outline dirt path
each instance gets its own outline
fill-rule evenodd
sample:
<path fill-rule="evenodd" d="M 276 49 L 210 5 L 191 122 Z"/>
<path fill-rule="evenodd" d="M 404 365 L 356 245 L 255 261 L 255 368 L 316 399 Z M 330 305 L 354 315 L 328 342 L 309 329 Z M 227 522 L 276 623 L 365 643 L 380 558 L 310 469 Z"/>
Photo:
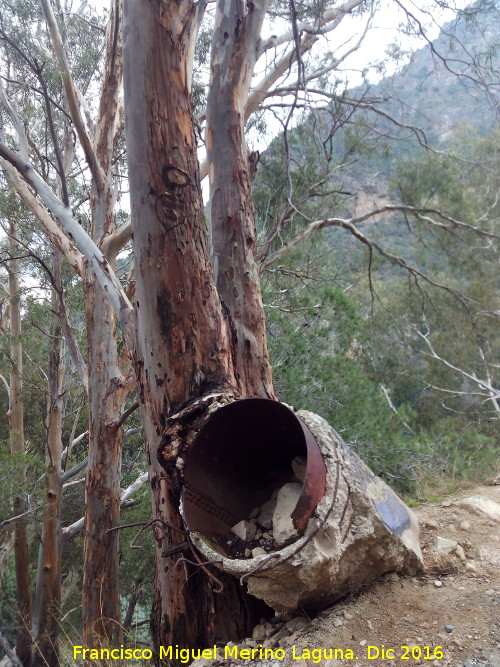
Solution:
<path fill-rule="evenodd" d="M 440 502 L 426 504 L 416 510 L 420 522 L 422 547 L 428 571 L 425 576 L 409 579 L 391 573 L 364 591 L 322 612 L 314 619 L 285 617 L 255 628 L 253 639 L 239 643 L 236 660 L 234 647 L 228 649 L 233 655 L 227 660 L 208 663 L 199 659 L 193 663 L 194 667 L 210 664 L 262 667 L 302 667 L 348 665 L 381 667 L 391 665 L 431 665 L 457 667 L 500 667 L 500 513 L 500 485 L 462 491 Z M 260 646 L 274 650 L 274 655 L 268 654 L 267 659 L 256 651 L 252 660 L 239 652 L 245 647 L 258 650 Z M 470 498 L 475 498 L 480 508 L 468 504 Z M 439 541 L 442 548 L 436 548 L 437 536 L 450 542 Z M 218 658 L 225 652 L 219 648 Z"/>

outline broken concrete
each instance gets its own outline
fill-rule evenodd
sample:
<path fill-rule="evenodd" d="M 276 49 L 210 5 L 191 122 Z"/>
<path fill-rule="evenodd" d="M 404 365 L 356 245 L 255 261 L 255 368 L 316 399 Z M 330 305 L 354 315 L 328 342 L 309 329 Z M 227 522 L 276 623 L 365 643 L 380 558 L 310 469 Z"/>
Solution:
<path fill-rule="evenodd" d="M 249 592 L 279 611 L 322 607 L 371 582 L 386 572 L 395 571 L 413 574 L 424 569 L 419 543 L 418 525 L 414 514 L 384 482 L 375 476 L 322 418 L 307 411 L 297 411 L 296 415 L 311 431 L 317 442 L 327 469 L 325 493 L 318 503 L 302 534 L 293 543 L 274 551 L 256 556 L 257 550 L 252 550 L 252 559 L 233 559 L 221 554 L 208 536 L 195 532 L 191 533 L 192 541 L 208 560 L 221 569 L 238 577 L 247 582 Z"/>

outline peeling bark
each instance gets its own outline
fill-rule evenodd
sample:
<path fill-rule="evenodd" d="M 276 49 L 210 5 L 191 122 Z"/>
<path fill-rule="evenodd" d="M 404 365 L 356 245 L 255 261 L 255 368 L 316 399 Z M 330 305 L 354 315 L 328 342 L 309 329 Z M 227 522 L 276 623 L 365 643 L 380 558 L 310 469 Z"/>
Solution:
<path fill-rule="evenodd" d="M 231 331 L 231 348 L 238 390 L 246 397 L 256 396 L 275 398 L 266 339 L 265 320 L 259 285 L 259 275 L 256 257 L 255 213 L 251 189 L 251 173 L 244 134 L 245 112 L 252 74 L 257 57 L 257 45 L 268 2 L 246 4 L 241 0 L 232 0 L 228 3 L 221 0 L 218 4 L 215 22 L 216 27 L 212 45 L 210 90 L 207 107 L 207 135 L 206 139 L 211 206 L 212 251 L 218 291 L 228 312 Z"/>
<path fill-rule="evenodd" d="M 120 510 L 120 482 L 123 429 L 116 426 L 129 391 L 116 365 L 116 331 L 114 315 L 106 297 L 97 285 L 86 285 L 87 337 L 89 375 L 92 379 L 89 386 L 89 455 L 85 494 L 85 522 L 83 608 L 84 644 L 89 647 L 98 646 L 102 640 L 119 646 L 121 639 L 119 587 L 118 531 L 107 532 L 118 525 Z"/>
<path fill-rule="evenodd" d="M 185 540 L 179 505 L 181 487 L 178 472 L 171 460 L 159 464 L 157 452 L 164 439 L 169 416 L 200 396 L 235 385 L 226 320 L 215 285 L 210 261 L 193 127 L 190 88 L 194 37 L 196 32 L 196 4 L 186 0 L 179 2 L 124 0 L 124 75 L 127 147 L 129 166 L 136 279 L 137 332 L 134 359 L 152 490 L 153 517 L 159 520 L 155 530 L 156 550 L 155 599 L 152 624 L 155 645 L 205 646 L 216 641 L 228 641 L 248 632 L 251 614 L 240 613 L 250 602 L 237 582 L 225 577 L 223 594 L 216 593 L 217 586 L 185 562 L 179 562 L 179 554 L 161 558 L 162 551 Z"/>

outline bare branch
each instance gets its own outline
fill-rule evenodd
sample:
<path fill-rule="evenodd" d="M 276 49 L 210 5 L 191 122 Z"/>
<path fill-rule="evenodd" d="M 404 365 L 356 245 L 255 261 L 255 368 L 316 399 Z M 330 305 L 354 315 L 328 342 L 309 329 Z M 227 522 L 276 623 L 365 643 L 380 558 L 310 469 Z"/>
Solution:
<path fill-rule="evenodd" d="M 297 30 L 299 33 L 304 32 L 310 35 L 324 34 L 326 25 L 328 28 L 328 32 L 332 31 L 342 20 L 347 15 L 354 9 L 363 3 L 366 0 L 349 0 L 342 5 L 334 8 L 326 12 L 313 23 L 306 21 L 297 24 Z M 293 28 L 279 36 L 273 35 L 268 39 L 261 42 L 258 53 L 259 57 L 266 51 L 292 41 L 294 37 L 293 32 Z"/>
<path fill-rule="evenodd" d="M 133 495 L 145 484 L 148 479 L 148 473 L 144 472 L 139 475 L 133 483 L 123 490 L 120 496 L 120 503 L 121 507 L 127 506 L 130 498 Z M 84 525 L 84 516 L 77 521 L 70 525 L 62 529 L 62 535 L 63 539 L 70 539 L 80 532 Z"/>
<path fill-rule="evenodd" d="M 82 470 L 88 465 L 88 456 L 84 460 L 69 470 L 63 473 L 60 480 L 62 484 L 63 483 L 80 472 Z"/>
<path fill-rule="evenodd" d="M 4 376 L 0 374 L 0 379 L 4 385 L 7 393 L 8 399 L 8 403 L 10 407 L 10 388 L 9 384 Z"/>
<path fill-rule="evenodd" d="M 12 151 L 2 142 L 0 146 L 0 157 L 13 166 L 19 173 L 27 184 L 32 188 L 53 217 L 59 222 L 68 235 L 72 239 L 90 264 L 102 288 L 107 294 L 111 304 L 120 318 L 125 334 L 129 331 L 131 315 L 133 311 L 131 304 L 112 269 L 101 251 L 88 235 L 73 215 L 70 209 L 64 205 L 30 165 L 22 160 L 18 154 Z M 45 226 L 46 220 L 39 218 L 40 222 Z"/>
<path fill-rule="evenodd" d="M 41 5 L 46 19 L 61 74 L 64 89 L 69 110 L 81 145 L 91 172 L 96 189 L 100 193 L 104 188 L 105 182 L 105 178 L 85 126 L 81 112 L 80 106 L 82 97 L 76 87 L 71 74 L 60 31 L 49 0 L 40 0 Z"/>
<path fill-rule="evenodd" d="M 132 238 L 132 227 L 130 219 L 109 235 L 105 236 L 101 244 L 101 248 L 104 255 L 110 263 L 114 262 L 118 254 L 122 249 Z"/>
<path fill-rule="evenodd" d="M 428 337 L 430 333 L 424 334 L 418 330 L 417 332 L 420 338 L 424 341 L 430 352 L 426 355 L 440 362 L 463 377 L 469 380 L 486 393 L 487 398 L 492 401 L 496 413 L 500 413 L 500 405 L 499 401 L 500 397 L 500 391 L 493 386 L 488 374 L 486 381 L 477 377 L 475 373 L 469 373 L 463 369 L 456 366 L 439 355 L 438 355 Z M 459 392 L 450 392 L 453 393 L 461 393 Z M 439 389 L 442 391 L 447 391 L 445 390 Z M 480 394 L 484 396 L 486 394 Z"/>
<path fill-rule="evenodd" d="M 0 644 L 2 647 L 11 663 L 16 667 L 23 667 L 22 663 L 19 659 L 7 640 L 0 631 Z"/>

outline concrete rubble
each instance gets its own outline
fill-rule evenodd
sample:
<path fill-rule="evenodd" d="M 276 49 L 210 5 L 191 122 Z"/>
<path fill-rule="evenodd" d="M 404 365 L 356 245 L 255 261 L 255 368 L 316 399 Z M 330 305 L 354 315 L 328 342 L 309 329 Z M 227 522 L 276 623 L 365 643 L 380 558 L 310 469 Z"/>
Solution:
<path fill-rule="evenodd" d="M 251 594 L 262 599 L 278 612 L 288 612 L 299 609 L 319 609 L 372 582 L 384 573 L 394 571 L 413 574 L 424 569 L 419 542 L 419 528 L 414 514 L 385 483 L 374 475 L 324 419 L 308 411 L 296 411 L 296 415 L 315 437 L 326 465 L 326 490 L 302 534 L 295 528 L 291 515 L 301 492 L 308 461 L 297 456 L 292 465 L 291 480 L 283 485 L 260 507 L 255 507 L 248 518 L 237 523 L 231 531 L 250 543 L 244 551 L 245 557 L 232 558 L 222 554 L 212 540 L 199 532 L 191 532 L 192 541 L 206 559 L 221 569 L 245 581 Z"/>

